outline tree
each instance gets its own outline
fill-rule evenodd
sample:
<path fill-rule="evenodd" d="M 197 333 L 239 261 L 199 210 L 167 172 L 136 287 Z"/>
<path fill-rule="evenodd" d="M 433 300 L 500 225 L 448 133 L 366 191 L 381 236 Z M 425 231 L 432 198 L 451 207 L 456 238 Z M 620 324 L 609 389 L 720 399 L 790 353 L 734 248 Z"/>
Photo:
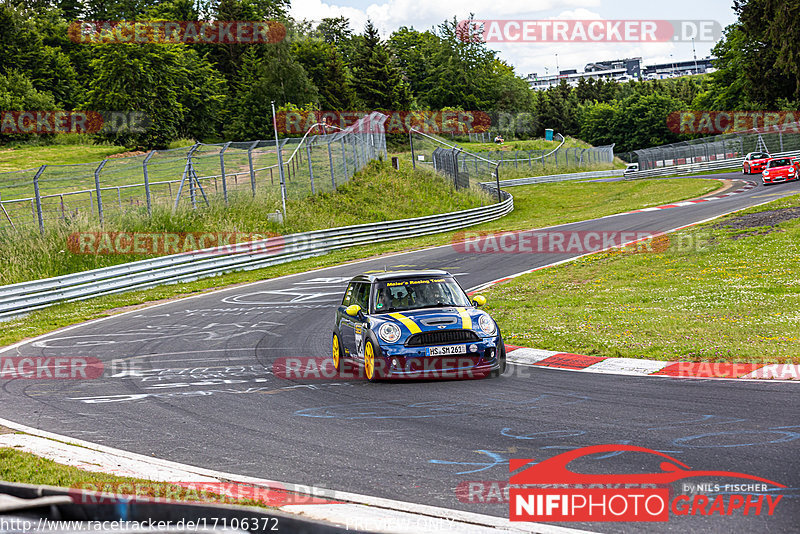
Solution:
<path fill-rule="evenodd" d="M 355 110 L 358 106 L 358 99 L 352 84 L 351 76 L 341 56 L 333 45 L 319 39 L 312 38 L 292 44 L 292 50 L 294 55 L 303 66 L 313 83 L 319 91 L 321 108 L 327 110 Z"/>
<path fill-rule="evenodd" d="M 399 70 L 393 63 L 389 53 L 385 45 L 381 40 L 377 30 L 372 23 L 368 20 L 363 37 L 362 46 L 353 65 L 356 82 L 356 90 L 358 95 L 369 109 L 386 110 L 409 110 L 413 98 L 407 82 L 403 79 Z"/>
<path fill-rule="evenodd" d="M 6 111 L 49 110 L 56 110 L 57 106 L 51 94 L 39 91 L 35 89 L 32 82 L 22 73 L 15 71 L 11 71 L 6 74 L 0 74 L 0 110 Z M 30 134 L 4 134 L 0 130 L 0 141 L 6 142 L 24 137 L 30 139 Z"/>
<path fill-rule="evenodd" d="M 615 150 L 623 152 L 680 141 L 679 135 L 670 131 L 667 125 L 667 118 L 672 112 L 681 110 L 686 105 L 679 100 L 664 94 L 656 93 L 648 95 L 634 94 L 621 101 L 616 109 L 613 122 L 613 139 L 616 144 Z"/>
<path fill-rule="evenodd" d="M 239 140 L 270 138 L 273 133 L 271 109 L 271 100 L 275 101 L 278 107 L 291 103 L 305 108 L 309 104 L 318 104 L 319 98 L 317 90 L 302 67 L 291 55 L 288 44 L 281 43 L 262 47 L 252 47 L 243 55 L 241 71 L 235 81 L 237 89 L 229 104 L 232 118 L 225 132 L 227 137 Z"/>
<path fill-rule="evenodd" d="M 564 135 L 578 135 L 579 131 L 578 116 L 578 104 L 577 97 L 571 87 L 562 79 L 559 85 L 547 89 L 538 93 L 536 109 L 542 128 L 551 128 Z"/>
<path fill-rule="evenodd" d="M 796 0 L 734 0 L 734 8 L 738 15 L 742 30 L 747 37 L 748 47 L 744 49 L 753 60 L 771 61 L 758 70 L 768 74 L 776 73 L 784 78 L 784 83 L 778 80 L 773 84 L 767 79 L 754 80 L 755 73 L 745 73 L 750 81 L 755 82 L 757 87 L 768 88 L 766 98 L 768 104 L 774 104 L 778 99 L 791 97 L 800 98 L 800 25 L 797 21 L 800 17 L 800 3 Z M 752 63 L 753 68 L 759 66 Z"/>
<path fill-rule="evenodd" d="M 412 28 L 402 27 L 390 36 L 387 45 L 396 59 L 397 64 L 404 77 L 408 82 L 414 97 L 421 107 L 430 107 L 427 97 L 431 89 L 437 82 L 435 70 L 436 66 L 434 58 L 439 47 L 446 45 L 440 41 L 439 37 L 430 31 L 420 32 Z"/>
<path fill-rule="evenodd" d="M 71 110 L 79 100 L 81 91 L 77 76 L 68 56 L 58 48 L 44 44 L 42 35 L 37 27 L 31 12 L 2 4 L 0 8 L 0 41 L 0 74 L 8 74 L 13 71 L 24 73 L 37 91 L 51 93 L 59 105 Z"/>
<path fill-rule="evenodd" d="M 328 44 L 338 45 L 350 39 L 352 35 L 352 31 L 349 25 L 349 19 L 342 16 L 331 18 L 323 18 L 316 28 L 317 34 Z"/>
<path fill-rule="evenodd" d="M 582 139 L 595 146 L 604 145 L 608 145 L 615 142 L 617 132 L 615 128 L 615 120 L 617 115 L 617 111 L 615 105 L 603 102 L 595 102 L 584 106 L 581 111 L 581 120 L 580 135 Z"/>
<path fill-rule="evenodd" d="M 150 127 L 144 132 L 113 132 L 104 134 L 105 139 L 128 146 L 136 145 L 148 148 L 164 148 L 169 142 L 182 134 L 196 136 L 209 135 L 219 122 L 224 89 L 222 78 L 211 69 L 210 65 L 193 50 L 182 44 L 115 44 L 96 45 L 91 63 L 93 75 L 85 105 L 88 109 L 99 110 L 140 111 L 145 113 L 150 121 Z"/>

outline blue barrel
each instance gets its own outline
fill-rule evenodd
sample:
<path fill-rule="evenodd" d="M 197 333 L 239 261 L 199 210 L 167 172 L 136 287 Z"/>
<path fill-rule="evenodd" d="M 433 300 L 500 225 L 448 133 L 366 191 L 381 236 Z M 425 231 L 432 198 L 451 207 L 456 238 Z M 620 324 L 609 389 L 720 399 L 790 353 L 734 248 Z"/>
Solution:
<path fill-rule="evenodd" d="M 553 129 L 545 129 L 545 140 L 550 141 L 554 140 L 553 139 Z"/>

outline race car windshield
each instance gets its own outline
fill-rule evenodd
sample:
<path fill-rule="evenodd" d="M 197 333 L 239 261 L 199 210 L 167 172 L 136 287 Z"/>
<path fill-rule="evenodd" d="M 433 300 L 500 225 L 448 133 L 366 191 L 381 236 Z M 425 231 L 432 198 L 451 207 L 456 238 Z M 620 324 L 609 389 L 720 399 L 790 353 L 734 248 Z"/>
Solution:
<path fill-rule="evenodd" d="M 752 155 L 752 159 L 760 159 L 769 158 L 769 155 L 765 153 L 755 153 L 753 154 Z"/>
<path fill-rule="evenodd" d="M 373 306 L 376 313 L 387 313 L 425 308 L 457 306 L 462 307 L 471 306 L 468 298 L 458 284 L 451 278 L 421 278 L 415 279 L 388 280 L 377 283 Z"/>
<path fill-rule="evenodd" d="M 786 158 L 788 159 L 779 159 L 771 160 L 769 163 L 769 167 L 772 168 L 778 167 L 787 166 L 791 165 L 792 163 L 791 159 Z"/>

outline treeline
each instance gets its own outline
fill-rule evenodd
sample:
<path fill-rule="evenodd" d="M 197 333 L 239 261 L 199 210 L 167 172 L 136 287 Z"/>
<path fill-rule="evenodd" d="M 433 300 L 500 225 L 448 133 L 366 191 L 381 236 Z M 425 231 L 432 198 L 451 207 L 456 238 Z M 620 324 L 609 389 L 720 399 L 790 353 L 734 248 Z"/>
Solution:
<path fill-rule="evenodd" d="M 668 113 L 679 110 L 796 109 L 800 98 L 800 25 L 795 24 L 799 1 L 736 0 L 739 21 L 726 29 L 725 37 L 714 50 L 718 70 L 706 76 L 647 82 L 582 81 L 575 89 L 564 84 L 539 93 L 531 90 L 497 54 L 484 44 L 461 35 L 455 18 L 427 31 L 404 27 L 382 40 L 372 23 L 355 32 L 346 18 L 325 18 L 318 25 L 292 19 L 288 14 L 289 0 L 28 0 L 16 6 L 0 5 L 0 110 L 100 110 L 144 112 L 152 122 L 146 133 L 105 133 L 106 140 L 127 146 L 160 148 L 177 138 L 242 140 L 272 137 L 270 101 L 281 109 L 358 110 L 472 110 L 525 116 L 516 133 L 525 136 L 541 136 L 545 128 L 580 137 L 595 145 L 615 143 L 617 152 L 681 140 L 665 126 Z M 74 20 L 181 21 L 278 21 L 286 28 L 286 37 L 277 43 L 245 44 L 82 43 L 70 40 L 69 27 Z M 23 140 L 31 136 L 0 134 L 0 142 Z"/>
<path fill-rule="evenodd" d="M 459 39 L 456 20 L 444 22 L 434 30 L 422 32 L 403 27 L 384 41 L 370 22 L 360 33 L 354 32 L 346 18 L 328 18 L 313 28 L 310 23 L 291 19 L 286 0 L 166 0 L 62 0 L 56 3 L 28 1 L 26 5 L 0 7 L 0 110 L 111 110 L 144 112 L 152 122 L 145 134 L 126 133 L 109 135 L 109 140 L 128 146 L 162 147 L 177 138 L 246 140 L 272 137 L 270 101 L 282 109 L 359 110 L 405 110 L 453 108 L 487 111 L 529 109 L 532 97 L 526 83 L 486 45 Z M 80 43 L 69 39 L 69 24 L 75 20 L 245 21 L 277 20 L 286 28 L 286 38 L 276 43 L 246 44 Z"/>
<path fill-rule="evenodd" d="M 741 110 L 798 111 L 800 107 L 800 25 L 796 22 L 800 14 L 800 0 L 736 0 L 734 8 L 738 16 L 737 22 L 726 28 L 723 39 L 713 49 L 715 71 L 703 76 L 690 76 L 674 79 L 624 83 L 583 81 L 574 89 L 563 84 L 540 93 L 535 100 L 538 120 L 561 132 L 579 137 L 595 145 L 616 143 L 615 152 L 622 152 L 685 140 L 698 135 L 680 135 L 667 128 L 667 117 L 674 111 L 730 111 Z"/>

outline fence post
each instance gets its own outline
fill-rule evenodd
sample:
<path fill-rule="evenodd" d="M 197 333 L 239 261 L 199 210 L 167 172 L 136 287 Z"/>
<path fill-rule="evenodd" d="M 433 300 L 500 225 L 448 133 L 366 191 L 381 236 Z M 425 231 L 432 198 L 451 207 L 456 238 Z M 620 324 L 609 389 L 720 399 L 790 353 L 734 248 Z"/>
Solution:
<path fill-rule="evenodd" d="M 173 208 L 173 212 L 177 210 L 185 181 L 188 175 L 189 177 L 190 195 L 193 208 L 197 207 L 196 206 L 194 188 L 194 183 L 189 173 L 191 170 L 191 155 L 196 147 L 200 144 L 198 143 L 191 148 L 187 154 L 187 158 L 182 177 L 181 179 Z M 170 197 L 171 195 L 171 184 L 170 186 Z"/>
<path fill-rule="evenodd" d="M 452 153 L 453 174 L 454 186 L 456 190 L 460 188 L 459 180 L 458 157 L 458 151 L 453 150 Z"/>
<path fill-rule="evenodd" d="M 499 204 L 502 200 L 500 185 L 499 170 L 500 165 L 498 164 L 496 167 L 495 171 L 496 179 L 496 183 L 498 202 Z"/>
<path fill-rule="evenodd" d="M 146 198 L 146 204 L 147 208 L 148 216 L 152 216 L 151 201 L 151 193 L 149 183 L 148 168 L 147 168 L 149 161 L 156 151 L 152 150 L 145 158 L 143 162 L 143 169 L 144 183 Z"/>
<path fill-rule="evenodd" d="M 313 168 L 311 158 L 310 146 L 306 141 L 306 149 L 310 178 L 311 192 L 313 196 L 315 193 L 314 181 Z"/>
<path fill-rule="evenodd" d="M 331 146 L 332 138 L 329 138 L 327 145 L 328 152 L 329 158 L 329 164 L 331 176 L 332 186 L 334 191 L 336 188 L 336 184 L 333 164 L 332 159 L 332 155 Z"/>
<path fill-rule="evenodd" d="M 224 200 L 227 205 L 228 202 L 228 198 L 226 177 L 225 170 L 224 153 L 231 143 L 229 140 L 223 147 L 220 153 L 220 163 L 222 184 Z"/>
<path fill-rule="evenodd" d="M 16 229 L 14 224 L 5 208 L 2 203 L 2 198 L 0 194 L 0 208 L 2 208 L 2 210 L 6 218 L 10 224 L 12 228 L 12 229 Z"/>
<path fill-rule="evenodd" d="M 103 160 L 96 169 L 94 173 L 95 185 L 96 191 L 98 212 L 99 218 L 101 225 L 105 224 L 104 223 L 104 217 L 102 201 L 99 175 L 108 160 Z"/>
<path fill-rule="evenodd" d="M 413 141 L 413 131 L 411 128 L 409 131 L 409 137 L 411 149 L 412 165 L 413 169 L 416 169 L 416 159 Z"/>
<path fill-rule="evenodd" d="M 251 182 L 252 195 L 255 196 L 256 190 L 256 184 L 254 167 L 252 157 L 252 151 L 257 145 L 261 141 L 257 140 L 252 143 L 248 149 L 248 157 L 249 167 Z"/>
<path fill-rule="evenodd" d="M 342 153 L 344 169 L 345 177 L 346 181 L 349 177 L 347 166 L 347 160 L 345 144 L 344 137 L 341 138 Z"/>
<path fill-rule="evenodd" d="M 42 165 L 37 172 L 34 177 L 33 181 L 35 198 L 35 202 L 36 210 L 40 232 L 44 235 L 44 228 L 42 208 L 41 201 L 41 197 L 39 187 L 39 178 L 46 168 L 47 165 Z"/>

